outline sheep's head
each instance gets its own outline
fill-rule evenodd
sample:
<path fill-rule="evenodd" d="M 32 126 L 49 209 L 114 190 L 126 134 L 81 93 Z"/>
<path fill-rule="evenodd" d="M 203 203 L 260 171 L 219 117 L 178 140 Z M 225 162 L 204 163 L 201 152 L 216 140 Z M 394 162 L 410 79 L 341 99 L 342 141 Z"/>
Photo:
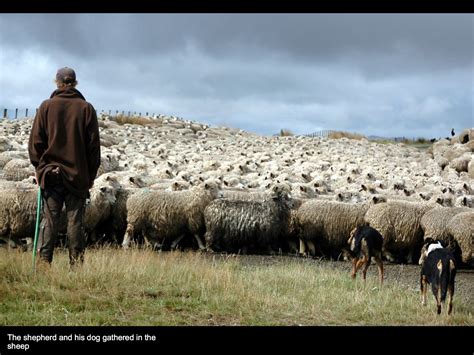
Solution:
<path fill-rule="evenodd" d="M 90 204 L 96 206 L 100 206 L 99 209 L 105 209 L 115 204 L 116 200 L 115 193 L 116 189 L 108 186 L 102 186 L 98 187 L 91 188 L 90 199 Z"/>
<path fill-rule="evenodd" d="M 219 180 L 215 179 L 209 179 L 205 181 L 204 181 L 201 186 L 205 191 L 209 192 L 212 197 L 214 198 L 218 198 L 222 197 L 221 186 Z"/>

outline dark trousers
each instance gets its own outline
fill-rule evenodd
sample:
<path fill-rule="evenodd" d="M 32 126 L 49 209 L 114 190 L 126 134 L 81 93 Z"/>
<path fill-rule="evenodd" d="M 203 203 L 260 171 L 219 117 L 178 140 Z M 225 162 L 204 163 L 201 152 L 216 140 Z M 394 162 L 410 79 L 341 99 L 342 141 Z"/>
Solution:
<path fill-rule="evenodd" d="M 69 255 L 70 265 L 74 265 L 78 261 L 83 262 L 85 247 L 85 237 L 83 223 L 83 219 L 85 207 L 85 199 L 72 194 L 61 182 L 47 182 L 43 194 L 43 216 L 41 224 L 38 245 L 38 249 L 40 257 L 45 262 L 52 263 L 54 249 L 59 229 L 61 213 L 64 204 L 65 204 L 67 217 L 67 228 Z"/>

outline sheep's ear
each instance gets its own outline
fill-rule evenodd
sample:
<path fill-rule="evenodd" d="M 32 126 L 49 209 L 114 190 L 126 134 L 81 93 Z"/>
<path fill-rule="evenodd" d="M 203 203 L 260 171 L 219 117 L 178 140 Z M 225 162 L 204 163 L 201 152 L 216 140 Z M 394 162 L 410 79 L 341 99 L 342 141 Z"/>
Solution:
<path fill-rule="evenodd" d="M 174 182 L 173 185 L 174 187 L 178 187 L 178 183 L 176 182 Z"/>
<path fill-rule="evenodd" d="M 130 182 L 135 183 L 135 181 L 134 177 L 130 177 L 129 180 Z"/>
<path fill-rule="evenodd" d="M 106 180 L 106 181 L 110 181 L 111 180 L 109 175 L 108 177 L 107 175 Z"/>
<path fill-rule="evenodd" d="M 102 187 L 101 186 L 100 191 L 104 193 L 105 191 L 106 193 L 106 187 Z"/>
<path fill-rule="evenodd" d="M 207 189 L 209 188 L 209 184 L 207 183 L 206 182 L 204 186 L 206 190 Z"/>

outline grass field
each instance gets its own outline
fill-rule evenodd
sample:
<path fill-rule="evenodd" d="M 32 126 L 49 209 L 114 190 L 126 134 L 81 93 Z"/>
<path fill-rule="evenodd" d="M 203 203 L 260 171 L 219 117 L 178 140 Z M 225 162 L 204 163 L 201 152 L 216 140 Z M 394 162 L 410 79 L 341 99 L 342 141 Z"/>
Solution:
<path fill-rule="evenodd" d="M 434 299 L 430 292 L 427 307 L 422 307 L 418 289 L 389 278 L 382 288 L 378 285 L 375 266 L 370 267 L 366 285 L 359 279 L 353 281 L 345 270 L 331 267 L 331 263 L 299 258 L 283 258 L 269 264 L 263 256 L 263 262 L 251 263 L 243 262 L 245 257 L 176 252 L 158 253 L 146 250 L 87 249 L 85 264 L 75 272 L 69 271 L 67 252 L 57 249 L 51 269 L 33 274 L 31 264 L 31 253 L 0 250 L 0 325 L 470 325 L 474 325 L 473 304 L 455 295 L 453 316 L 447 316 L 444 308 L 441 316 L 436 316 Z"/>

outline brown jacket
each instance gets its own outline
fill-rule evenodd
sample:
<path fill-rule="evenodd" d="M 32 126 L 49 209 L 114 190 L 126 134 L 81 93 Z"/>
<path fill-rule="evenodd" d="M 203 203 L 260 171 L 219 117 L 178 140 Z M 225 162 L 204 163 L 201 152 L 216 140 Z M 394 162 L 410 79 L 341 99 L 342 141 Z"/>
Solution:
<path fill-rule="evenodd" d="M 56 89 L 49 99 L 42 102 L 35 118 L 30 135 L 28 148 L 30 160 L 36 170 L 40 185 L 44 190 L 46 173 L 54 168 L 59 167 L 63 183 L 73 194 L 86 198 L 92 186 L 100 164 L 100 142 L 97 117 L 95 110 L 91 104 L 87 102 L 80 92 L 76 89 L 71 87 Z"/>

